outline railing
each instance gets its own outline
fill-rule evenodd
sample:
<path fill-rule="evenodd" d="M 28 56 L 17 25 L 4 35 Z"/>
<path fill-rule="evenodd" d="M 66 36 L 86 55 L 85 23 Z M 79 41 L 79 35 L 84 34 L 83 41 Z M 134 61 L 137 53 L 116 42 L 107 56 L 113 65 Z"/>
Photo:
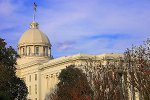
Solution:
<path fill-rule="evenodd" d="M 23 53 L 25 54 L 20 54 L 20 56 L 40 56 L 38 57 L 43 56 L 49 56 L 50 58 L 50 54 L 40 53 L 29 53 L 31 54 Z"/>

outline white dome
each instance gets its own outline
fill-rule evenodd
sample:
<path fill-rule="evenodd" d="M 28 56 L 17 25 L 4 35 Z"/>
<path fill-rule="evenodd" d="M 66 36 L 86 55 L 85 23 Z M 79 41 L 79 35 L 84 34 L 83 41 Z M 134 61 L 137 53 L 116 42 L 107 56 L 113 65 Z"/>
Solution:
<path fill-rule="evenodd" d="M 23 34 L 20 39 L 18 43 L 18 46 L 27 45 L 46 45 L 50 46 L 51 45 L 49 40 L 47 36 L 41 31 L 38 29 L 38 23 L 34 22 L 33 21 L 30 25 L 30 29 L 23 33 Z"/>
<path fill-rule="evenodd" d="M 50 45 L 50 43 L 48 37 L 42 32 L 38 29 L 30 29 L 25 32 L 23 34 L 19 41 L 18 45 L 21 45 L 28 44 L 26 45 L 31 44 L 37 44 Z"/>

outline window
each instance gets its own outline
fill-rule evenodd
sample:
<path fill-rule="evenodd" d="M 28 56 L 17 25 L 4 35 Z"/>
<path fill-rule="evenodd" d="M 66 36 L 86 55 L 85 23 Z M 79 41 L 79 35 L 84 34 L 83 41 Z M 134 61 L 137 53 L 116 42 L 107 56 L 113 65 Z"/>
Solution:
<path fill-rule="evenodd" d="M 31 48 L 29 46 L 29 50 L 28 55 L 31 55 Z"/>
<path fill-rule="evenodd" d="M 29 77 L 29 82 L 31 82 L 31 74 Z"/>
<path fill-rule="evenodd" d="M 43 47 L 43 56 L 45 56 L 45 47 Z"/>
<path fill-rule="evenodd" d="M 37 80 L 37 74 L 35 74 L 35 80 Z"/>
<path fill-rule="evenodd" d="M 45 52 L 46 56 L 48 56 L 48 48 L 47 46 Z"/>
<path fill-rule="evenodd" d="M 23 55 L 25 55 L 25 49 L 23 47 Z"/>
<path fill-rule="evenodd" d="M 38 55 L 39 55 L 39 47 L 36 47 L 35 50 L 35 54 Z"/>
<path fill-rule="evenodd" d="M 29 93 L 31 96 L 31 86 L 29 86 Z"/>
<path fill-rule="evenodd" d="M 48 47 L 43 47 L 43 54 L 44 56 L 48 56 Z"/>
<path fill-rule="evenodd" d="M 35 94 L 37 94 L 37 85 L 35 85 Z"/>

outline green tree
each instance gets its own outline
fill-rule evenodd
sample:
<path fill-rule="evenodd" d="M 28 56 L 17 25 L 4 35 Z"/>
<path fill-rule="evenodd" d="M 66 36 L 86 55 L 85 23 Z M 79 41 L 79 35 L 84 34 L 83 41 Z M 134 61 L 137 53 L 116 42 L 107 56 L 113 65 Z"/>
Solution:
<path fill-rule="evenodd" d="M 62 70 L 58 78 L 60 80 L 58 84 L 57 83 L 57 88 L 56 95 L 52 97 L 55 97 L 55 99 L 53 98 L 50 99 L 57 100 L 92 100 L 93 94 L 93 92 L 87 80 L 87 78 L 85 74 L 79 69 L 74 67 L 76 66 L 72 65 L 68 67 L 67 68 Z"/>
<path fill-rule="evenodd" d="M 10 46 L 11 47 L 6 47 L 6 42 L 3 41 L 5 40 L 0 38 L 0 99 L 5 100 L 12 100 L 16 99 L 18 100 L 22 100 L 26 99 L 27 93 L 27 88 L 23 80 L 22 80 L 16 76 L 16 69 L 15 64 L 16 66 L 16 60 L 18 56 L 16 51 Z"/>

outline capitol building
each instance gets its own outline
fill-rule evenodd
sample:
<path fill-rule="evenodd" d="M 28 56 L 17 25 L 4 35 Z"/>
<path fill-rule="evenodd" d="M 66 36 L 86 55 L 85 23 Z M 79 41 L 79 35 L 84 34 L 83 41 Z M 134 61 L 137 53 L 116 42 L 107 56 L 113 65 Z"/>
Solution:
<path fill-rule="evenodd" d="M 17 69 L 16 74 L 25 81 L 29 93 L 27 98 L 31 100 L 44 100 L 46 95 L 54 88 L 58 82 L 57 76 L 58 76 L 62 69 L 63 69 L 70 65 L 78 65 L 86 63 L 84 61 L 88 59 L 98 60 L 102 60 L 103 58 L 107 58 L 114 57 L 116 58 L 122 55 L 120 54 L 104 54 L 96 55 L 82 54 L 78 54 L 67 56 L 65 56 L 57 58 L 53 58 L 51 51 L 51 48 L 52 46 L 48 37 L 39 29 L 39 25 L 36 21 L 32 21 L 28 30 L 23 33 L 18 43 L 17 49 L 18 47 L 18 53 L 20 56 L 21 57 L 17 59 Z"/>
<path fill-rule="evenodd" d="M 79 68 L 84 70 L 83 66 L 86 66 L 87 62 L 89 62 L 89 60 L 97 62 L 97 61 L 101 63 L 101 64 L 105 66 L 107 62 L 107 60 L 111 60 L 116 59 L 120 57 L 123 57 L 123 54 L 113 54 L 115 53 L 105 54 L 94 55 L 88 54 L 77 54 L 68 56 L 64 56 L 57 58 L 53 58 L 51 50 L 52 46 L 49 39 L 46 34 L 42 32 L 39 28 L 39 24 L 35 21 L 35 15 L 34 13 L 33 20 L 30 24 L 29 29 L 24 32 L 20 38 L 20 39 L 17 46 L 18 50 L 18 53 L 21 57 L 17 59 L 17 63 L 16 68 L 17 68 L 16 72 L 17 76 L 24 80 L 25 83 L 28 89 L 28 94 L 27 99 L 30 100 L 45 100 L 46 96 L 50 94 L 56 87 L 57 83 L 59 82 L 58 77 L 61 70 L 71 65 L 74 65 Z M 137 92 L 136 95 L 136 100 L 140 100 Z M 34 3 L 34 11 L 36 11 L 36 6 Z M 129 87 L 125 87 L 129 90 L 130 91 Z M 129 94 L 129 98 L 131 97 L 130 93 Z M 94 63 L 95 67 L 96 63 Z"/>

